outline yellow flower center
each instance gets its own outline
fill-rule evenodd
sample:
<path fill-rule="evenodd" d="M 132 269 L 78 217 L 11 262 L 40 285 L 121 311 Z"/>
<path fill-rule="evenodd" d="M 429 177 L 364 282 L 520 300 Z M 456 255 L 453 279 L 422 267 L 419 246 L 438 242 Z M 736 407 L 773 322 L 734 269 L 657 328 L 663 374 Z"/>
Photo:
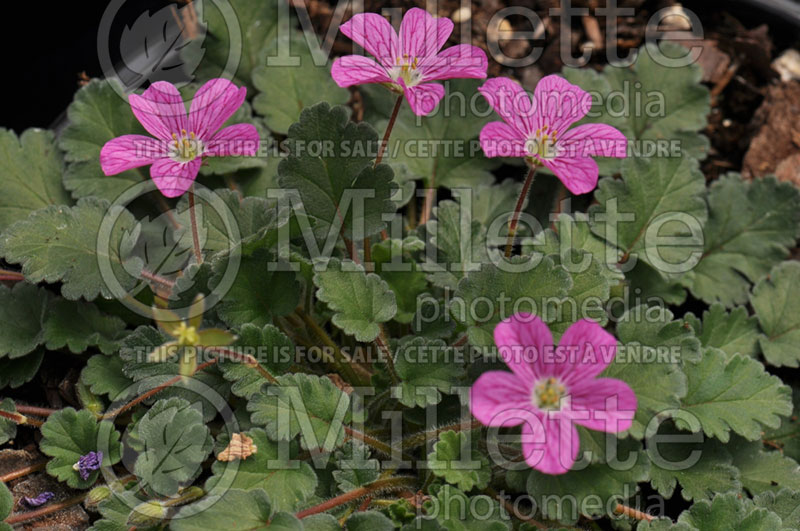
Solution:
<path fill-rule="evenodd" d="M 564 385 L 559 382 L 556 378 L 551 377 L 537 383 L 534 388 L 533 397 L 533 402 L 535 406 L 542 410 L 560 410 L 562 405 L 562 400 L 566 393 L 566 389 Z"/>
<path fill-rule="evenodd" d="M 419 83 L 420 79 L 420 75 L 418 71 L 419 61 L 418 57 L 411 58 L 406 54 L 401 57 L 397 57 L 396 62 L 394 79 L 402 78 L 406 86 L 413 86 Z"/>
<path fill-rule="evenodd" d="M 173 142 L 169 144 L 170 152 L 170 157 L 177 162 L 187 163 L 202 155 L 204 148 L 203 144 L 196 136 L 194 132 L 188 132 L 183 128 L 179 137 L 177 133 L 172 133 Z"/>
<path fill-rule="evenodd" d="M 536 130 L 534 134 L 526 141 L 526 149 L 532 156 L 536 156 L 541 159 L 551 159 L 557 156 L 556 144 L 558 132 L 546 125 L 541 128 Z"/>
<path fill-rule="evenodd" d="M 196 329 L 194 326 L 187 326 L 185 323 L 181 322 L 177 330 L 176 335 L 179 345 L 184 346 L 194 346 L 198 345 L 200 339 Z"/>

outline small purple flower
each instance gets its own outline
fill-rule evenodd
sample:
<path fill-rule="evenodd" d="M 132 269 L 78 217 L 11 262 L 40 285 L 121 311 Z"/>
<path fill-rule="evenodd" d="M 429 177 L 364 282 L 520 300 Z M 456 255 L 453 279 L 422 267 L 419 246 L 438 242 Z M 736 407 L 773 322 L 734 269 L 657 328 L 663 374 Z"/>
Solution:
<path fill-rule="evenodd" d="M 55 496 L 53 492 L 45 491 L 35 497 L 23 497 L 23 501 L 25 505 L 32 508 L 41 506 L 53 499 Z"/>
<path fill-rule="evenodd" d="M 103 454 L 101 451 L 93 452 L 95 451 L 90 451 L 89 453 L 81 457 L 78 462 L 73 465 L 73 469 L 79 472 L 81 479 L 87 480 L 92 472 L 100 469 L 102 464 Z"/>

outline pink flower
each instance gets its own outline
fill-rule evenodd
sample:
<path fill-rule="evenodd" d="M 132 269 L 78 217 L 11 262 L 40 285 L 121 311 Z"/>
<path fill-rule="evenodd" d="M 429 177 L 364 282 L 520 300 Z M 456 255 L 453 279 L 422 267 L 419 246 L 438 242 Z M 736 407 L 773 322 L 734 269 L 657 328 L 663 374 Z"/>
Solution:
<path fill-rule="evenodd" d="M 341 31 L 375 57 L 377 62 L 361 55 L 348 55 L 336 59 L 332 67 L 332 77 L 339 86 L 344 87 L 367 83 L 384 83 L 395 91 L 404 93 L 415 115 L 427 115 L 432 111 L 444 95 L 444 88 L 441 84 L 428 82 L 456 78 L 485 78 L 488 62 L 485 54 L 480 48 L 464 44 L 451 47 L 438 53 L 453 31 L 453 23 L 450 19 L 434 17 L 422 9 L 412 8 L 403 17 L 399 36 L 387 20 L 376 13 L 358 14 L 341 26 Z"/>
<path fill-rule="evenodd" d="M 596 378 L 616 356 L 616 339 L 596 323 L 586 319 L 576 322 L 563 334 L 559 346 L 555 348 L 549 328 L 537 317 L 522 312 L 503 321 L 495 327 L 494 335 L 500 354 L 511 371 L 488 371 L 480 376 L 471 389 L 470 410 L 477 420 L 486 426 L 509 427 L 522 424 L 522 450 L 527 463 L 533 468 L 548 474 L 563 474 L 571 468 L 578 454 L 579 438 L 575 424 L 595 430 L 615 433 L 630 429 L 637 405 L 636 395 L 624 381 L 608 378 Z"/>
<path fill-rule="evenodd" d="M 586 124 L 570 129 L 571 125 L 584 117 L 592 106 L 592 95 L 554 74 L 542 79 L 536 86 L 532 102 L 529 96 L 520 85 L 507 78 L 493 78 L 486 81 L 479 90 L 505 122 L 491 122 L 484 126 L 480 135 L 481 145 L 487 157 L 527 157 L 534 164 L 542 164 L 552 171 L 572 193 L 581 194 L 592 191 L 596 186 L 598 178 L 598 166 L 591 156 L 626 157 L 627 141 L 624 135 L 613 127 L 603 124 Z"/>
<path fill-rule="evenodd" d="M 177 197 L 186 192 L 195 180 L 204 157 L 227 156 L 255 156 L 259 145 L 259 135 L 253 124 L 238 124 L 219 129 L 245 101 L 246 87 L 238 88 L 227 79 L 214 79 L 201 86 L 193 99 L 187 116 L 185 105 L 176 87 L 165 81 L 154 82 L 142 95 L 130 94 L 129 99 L 133 113 L 146 130 L 156 138 L 139 135 L 124 135 L 108 141 L 100 152 L 100 164 L 106 176 L 141 166 L 151 165 L 150 174 L 159 190 L 167 197 Z"/>

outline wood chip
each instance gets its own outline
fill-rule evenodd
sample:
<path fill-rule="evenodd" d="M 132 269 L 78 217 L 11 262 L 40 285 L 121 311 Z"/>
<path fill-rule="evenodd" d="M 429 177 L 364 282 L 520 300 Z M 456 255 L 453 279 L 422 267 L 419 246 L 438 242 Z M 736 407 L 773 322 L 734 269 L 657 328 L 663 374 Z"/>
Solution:
<path fill-rule="evenodd" d="M 253 444 L 253 439 L 242 433 L 237 433 L 232 435 L 231 441 L 225 450 L 224 450 L 218 455 L 217 460 L 220 461 L 227 462 L 239 459 L 244 460 L 252 455 L 257 453 L 257 446 Z"/>

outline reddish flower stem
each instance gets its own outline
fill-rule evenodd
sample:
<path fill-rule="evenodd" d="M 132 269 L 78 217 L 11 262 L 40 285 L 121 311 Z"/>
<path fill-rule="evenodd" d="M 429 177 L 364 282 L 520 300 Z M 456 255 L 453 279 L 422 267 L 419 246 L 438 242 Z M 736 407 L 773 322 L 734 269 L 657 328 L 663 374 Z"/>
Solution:
<path fill-rule="evenodd" d="M 174 281 L 161 276 L 143 269 L 142 269 L 140 273 L 141 277 L 152 282 L 159 284 L 171 290 L 174 287 L 175 283 Z"/>
<path fill-rule="evenodd" d="M 83 501 L 88 493 L 83 493 L 81 494 L 60 502 L 51 504 L 39 509 L 12 515 L 5 520 L 5 523 L 9 525 L 13 525 L 43 517 L 57 512 L 83 502 Z"/>
<path fill-rule="evenodd" d="M 23 274 L 18 272 L 0 269 L 0 280 L 5 281 L 11 281 L 16 282 L 26 280 Z"/>
<path fill-rule="evenodd" d="M 335 497 L 317 505 L 296 513 L 297 518 L 302 519 L 308 516 L 321 513 L 340 506 L 357 500 L 363 497 L 376 493 L 403 489 L 415 485 L 417 477 L 396 477 L 379 480 L 359 488 Z"/>
<path fill-rule="evenodd" d="M 12 421 L 19 425 L 28 425 L 36 427 L 40 427 L 43 423 L 40 421 L 30 418 L 18 413 L 14 413 L 0 410 L 0 417 L 2 417 Z"/>
<path fill-rule="evenodd" d="M 57 409 L 46 408 L 27 405 L 19 404 L 15 404 L 15 408 L 17 412 L 27 415 L 32 415 L 44 417 L 47 417 L 54 413 L 58 411 Z"/>
<path fill-rule="evenodd" d="M 382 139 L 380 146 L 379 144 L 377 155 L 375 160 L 374 167 L 381 163 L 393 128 L 404 98 L 402 92 L 397 99 Z"/>
<path fill-rule="evenodd" d="M 380 329 L 379 335 L 375 338 L 375 342 L 379 349 L 381 350 L 387 369 L 394 384 L 397 384 L 401 381 L 395 369 L 393 355 L 389 347 L 389 343 L 382 325 L 379 325 Z"/>
<path fill-rule="evenodd" d="M 99 420 L 109 420 L 114 418 L 167 388 L 180 382 L 184 377 L 179 375 L 148 391 L 117 409 L 103 415 Z M 199 372 L 215 364 L 220 360 L 217 359 L 213 359 L 200 365 L 195 369 L 195 373 Z"/>
<path fill-rule="evenodd" d="M 648 521 L 649 522 L 655 518 L 653 516 L 633 508 L 621 504 L 617 504 L 615 511 L 617 513 L 638 520 Z"/>
<path fill-rule="evenodd" d="M 505 248 L 505 257 L 507 258 L 511 256 L 514 240 L 520 215 L 525 199 L 528 195 L 531 186 L 533 182 L 537 166 L 531 166 L 524 182 L 523 187 L 517 201 L 514 211 L 511 216 L 508 231 L 508 235 Z"/>
<path fill-rule="evenodd" d="M 202 264 L 203 260 L 201 247 L 200 246 L 199 235 L 196 217 L 195 208 L 194 185 L 189 189 L 188 198 L 189 209 L 191 228 L 192 232 L 193 246 L 194 253 L 197 264 Z"/>
<path fill-rule="evenodd" d="M 13 471 L 4 475 L 0 476 L 0 482 L 5 483 L 24 477 L 28 475 L 42 470 L 46 468 L 47 461 L 44 461 L 31 465 Z"/>

